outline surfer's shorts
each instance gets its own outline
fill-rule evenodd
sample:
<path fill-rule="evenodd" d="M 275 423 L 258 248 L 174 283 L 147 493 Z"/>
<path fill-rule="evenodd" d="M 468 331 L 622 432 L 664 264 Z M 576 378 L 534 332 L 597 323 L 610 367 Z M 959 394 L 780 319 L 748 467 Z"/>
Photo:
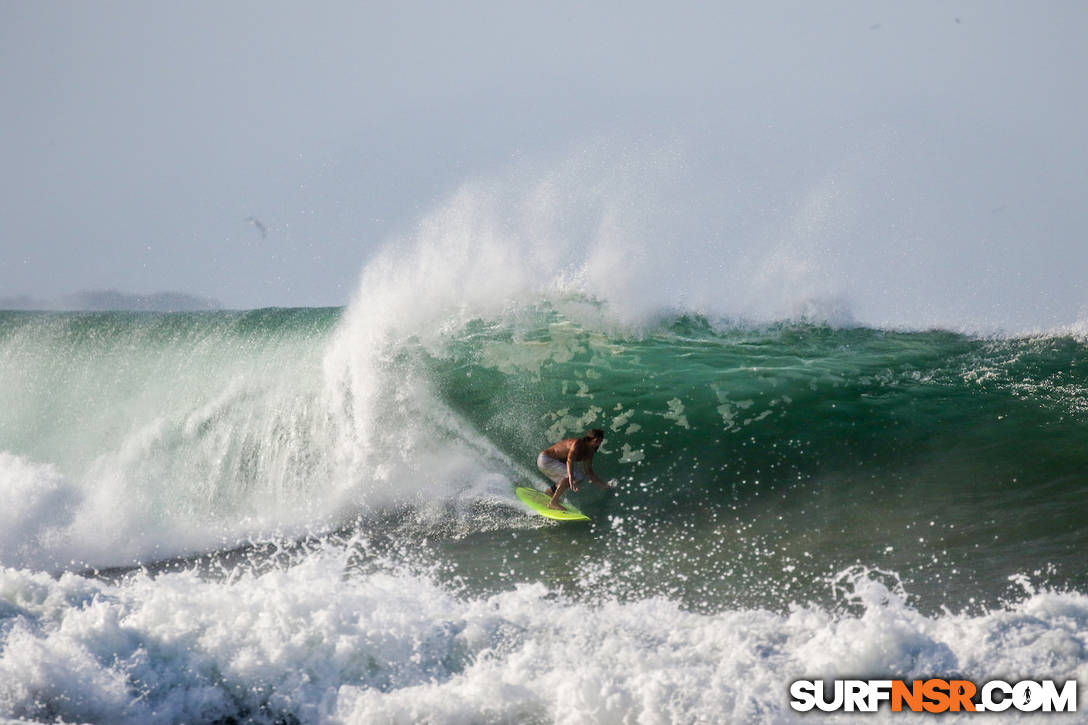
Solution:
<path fill-rule="evenodd" d="M 538 456 L 537 463 L 538 469 L 557 485 L 567 476 L 567 467 L 565 462 L 554 459 L 542 452 Z M 572 467 L 575 482 L 579 483 L 585 480 L 585 476 L 582 470 L 578 467 Z"/>

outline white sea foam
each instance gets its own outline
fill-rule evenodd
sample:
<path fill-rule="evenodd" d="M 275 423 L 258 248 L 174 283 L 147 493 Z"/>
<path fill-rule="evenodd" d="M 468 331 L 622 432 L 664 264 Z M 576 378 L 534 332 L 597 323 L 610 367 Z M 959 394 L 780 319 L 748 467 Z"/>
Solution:
<path fill-rule="evenodd" d="M 1034 678 L 1079 679 L 1082 694 L 1088 678 L 1088 596 L 1039 590 L 1018 603 L 987 614 L 926 616 L 908 607 L 899 594 L 863 571 L 847 572 L 853 614 L 836 614 L 814 607 L 795 606 L 787 613 L 740 609 L 705 615 L 687 612 L 668 599 L 573 601 L 532 583 L 489 596 L 457 596 L 430 576 L 401 569 L 358 572 L 347 565 L 346 551 L 322 550 L 289 567 L 260 573 L 239 570 L 214 581 L 191 572 L 134 576 L 116 585 L 67 573 L 58 579 L 24 570 L 0 569 L 0 716 L 68 722 L 161 723 L 253 717 L 257 723 L 293 716 L 304 722 L 506 723 L 699 722 L 780 723 L 809 721 L 788 707 L 788 687 L 791 680 L 878 674 L 908 678 L 958 673 L 974 680 Z M 874 722 L 903 720 L 886 710 Z M 1074 717 L 1050 716 L 1046 721 L 1076 721 Z"/>
<path fill-rule="evenodd" d="M 46 557 L 45 551 L 57 554 L 56 545 L 63 532 L 72 522 L 74 510 L 80 499 L 79 491 L 54 466 L 33 463 L 19 456 L 0 451 L 0 561 L 16 566 L 48 566 L 53 563 Z"/>

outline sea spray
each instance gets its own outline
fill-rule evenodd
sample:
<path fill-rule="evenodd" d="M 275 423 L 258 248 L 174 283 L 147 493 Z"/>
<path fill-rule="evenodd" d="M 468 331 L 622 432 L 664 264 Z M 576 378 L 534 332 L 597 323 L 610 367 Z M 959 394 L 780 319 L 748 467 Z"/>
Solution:
<path fill-rule="evenodd" d="M 326 457 L 327 416 L 317 405 L 320 369 L 316 351 L 337 311 L 259 311 L 200 315 L 125 314 L 4 313 L 0 378 L 2 450 L 63 480 L 66 520 L 41 544 L 36 561 L 49 568 L 69 566 L 69 561 L 102 565 L 214 546 L 256 530 L 296 526 L 325 518 L 336 502 L 311 494 L 311 486 L 333 479 Z"/>

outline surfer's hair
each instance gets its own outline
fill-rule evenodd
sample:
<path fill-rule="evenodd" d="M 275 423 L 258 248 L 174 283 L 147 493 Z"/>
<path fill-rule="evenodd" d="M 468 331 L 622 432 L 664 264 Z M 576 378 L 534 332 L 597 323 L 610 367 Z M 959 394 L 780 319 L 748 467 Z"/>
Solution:
<path fill-rule="evenodd" d="M 601 429 L 592 429 L 587 431 L 584 437 L 587 439 L 598 439 L 603 440 L 604 436 L 604 431 Z"/>

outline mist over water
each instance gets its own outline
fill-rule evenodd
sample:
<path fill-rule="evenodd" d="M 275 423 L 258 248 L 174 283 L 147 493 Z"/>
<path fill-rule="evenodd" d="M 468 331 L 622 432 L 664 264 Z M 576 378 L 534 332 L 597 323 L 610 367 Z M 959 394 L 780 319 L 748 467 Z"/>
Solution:
<path fill-rule="evenodd" d="M 980 188 L 957 206 L 943 199 L 962 191 L 942 163 L 953 147 L 868 119 L 846 127 L 783 130 L 773 125 L 730 125 L 737 137 L 714 135 L 695 126 L 665 142 L 656 139 L 587 143 L 557 162 L 525 157 L 516 168 L 468 181 L 393 243 L 390 254 L 465 266 L 456 276 L 413 270 L 446 295 L 460 283 L 466 299 L 455 304 L 494 309 L 512 294 L 560 288 L 606 302 L 611 314 L 627 322 L 644 322 L 664 313 L 695 312 L 714 319 L 761 323 L 789 318 L 900 329 L 941 329 L 979 333 L 1023 334 L 1073 326 L 1084 316 L 1084 298 L 1062 235 L 1045 236 L 1059 218 L 1072 222 L 1072 208 L 1044 210 L 1035 198 L 1008 199 L 1009 189 Z M 971 146 L 968 178 L 1015 173 L 1000 162 L 972 156 L 981 149 Z M 1003 128 L 981 130 L 980 148 L 999 143 Z M 794 172 L 788 179 L 771 173 L 791 159 Z M 416 307 L 439 315 L 446 305 Z"/>

